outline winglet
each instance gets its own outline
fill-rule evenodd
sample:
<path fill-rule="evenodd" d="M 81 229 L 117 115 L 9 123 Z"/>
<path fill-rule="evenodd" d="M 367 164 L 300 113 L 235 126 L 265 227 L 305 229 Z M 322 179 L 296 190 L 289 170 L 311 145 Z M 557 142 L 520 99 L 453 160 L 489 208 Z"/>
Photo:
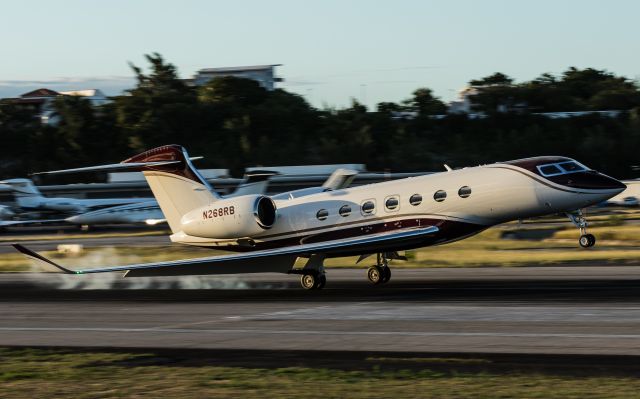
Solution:
<path fill-rule="evenodd" d="M 19 244 L 12 244 L 13 247 L 24 255 L 41 263 L 45 263 L 45 264 L 53 266 L 57 268 L 63 272 L 69 274 L 83 274 L 79 271 L 74 271 L 66 268 L 50 260 L 27 248 Z"/>

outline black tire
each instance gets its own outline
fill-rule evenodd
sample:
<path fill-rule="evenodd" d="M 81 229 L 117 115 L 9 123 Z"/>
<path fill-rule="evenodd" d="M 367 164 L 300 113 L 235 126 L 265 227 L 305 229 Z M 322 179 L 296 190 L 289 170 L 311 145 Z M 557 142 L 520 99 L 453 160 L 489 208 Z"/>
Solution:
<path fill-rule="evenodd" d="M 383 276 L 382 283 L 386 283 L 390 280 L 391 276 L 391 270 L 388 266 L 382 268 L 383 272 Z"/>
<path fill-rule="evenodd" d="M 368 269 L 367 273 L 367 277 L 372 284 L 376 285 L 381 283 L 383 279 L 383 272 L 379 266 L 372 266 Z"/>
<path fill-rule="evenodd" d="M 325 287 L 327 279 L 326 280 L 326 276 L 324 273 L 319 276 L 317 285 L 317 289 L 322 289 Z"/>
<path fill-rule="evenodd" d="M 319 282 L 316 274 L 312 273 L 307 273 L 302 275 L 300 280 L 301 284 L 304 289 L 311 290 L 317 288 Z"/>
<path fill-rule="evenodd" d="M 596 237 L 592 234 L 588 234 L 585 236 L 587 236 L 590 242 L 589 243 L 589 247 L 593 247 L 595 245 L 596 241 Z"/>
<path fill-rule="evenodd" d="M 579 245 L 583 248 L 587 248 L 593 245 L 590 243 L 592 242 L 588 234 L 586 235 L 581 235 L 579 239 Z"/>

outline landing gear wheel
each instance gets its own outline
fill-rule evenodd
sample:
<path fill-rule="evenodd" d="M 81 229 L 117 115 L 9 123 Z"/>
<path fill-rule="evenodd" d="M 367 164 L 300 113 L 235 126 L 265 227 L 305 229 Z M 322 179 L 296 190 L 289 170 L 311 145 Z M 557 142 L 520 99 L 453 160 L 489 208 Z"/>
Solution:
<path fill-rule="evenodd" d="M 321 273 L 318 278 L 317 289 L 323 289 L 326 284 L 326 277 L 324 273 Z"/>
<path fill-rule="evenodd" d="M 312 273 L 306 273 L 301 276 L 301 283 L 302 287 L 308 290 L 314 289 L 317 288 L 318 280 L 319 280 L 316 274 Z"/>
<path fill-rule="evenodd" d="M 579 242 L 580 246 L 584 248 L 588 248 L 594 246 L 596 241 L 596 239 L 594 235 L 590 234 L 585 234 L 581 236 L 580 237 Z"/>
<path fill-rule="evenodd" d="M 324 273 L 309 272 L 311 273 L 306 273 L 301 276 L 301 283 L 302 287 L 308 290 L 317 289 L 322 289 L 326 284 L 326 277 Z"/>
<path fill-rule="evenodd" d="M 372 266 L 368 269 L 367 273 L 367 277 L 372 284 L 376 285 L 382 283 L 384 274 L 382 268 L 376 265 L 377 266 Z"/>
<path fill-rule="evenodd" d="M 390 280 L 391 276 L 391 269 L 387 266 L 382 268 L 383 274 L 383 276 L 382 283 L 386 283 Z"/>

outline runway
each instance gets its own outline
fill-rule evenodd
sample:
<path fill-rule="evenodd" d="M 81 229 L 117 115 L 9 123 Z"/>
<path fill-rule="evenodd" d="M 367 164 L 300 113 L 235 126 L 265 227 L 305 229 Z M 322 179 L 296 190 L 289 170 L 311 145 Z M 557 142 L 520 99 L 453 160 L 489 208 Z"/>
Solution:
<path fill-rule="evenodd" d="M 640 268 L 627 266 L 551 267 L 394 270 L 392 282 L 385 286 L 369 286 L 364 279 L 364 270 L 329 270 L 327 289 L 314 293 L 297 288 L 296 276 L 275 275 L 233 276 L 192 280 L 188 283 L 167 279 L 157 279 L 133 283 L 135 279 L 108 278 L 100 285 L 76 285 L 74 290 L 57 275 L 0 275 L 0 345 L 108 347 L 293 351 L 300 350 L 549 354 L 640 355 Z M 217 285 L 225 289 L 201 289 Z"/>

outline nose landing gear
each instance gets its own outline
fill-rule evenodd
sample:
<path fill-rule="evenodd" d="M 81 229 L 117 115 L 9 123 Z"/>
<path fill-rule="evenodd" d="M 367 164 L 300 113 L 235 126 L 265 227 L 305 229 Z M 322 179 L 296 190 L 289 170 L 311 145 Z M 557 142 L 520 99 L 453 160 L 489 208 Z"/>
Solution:
<path fill-rule="evenodd" d="M 587 225 L 588 225 L 585 214 L 587 213 L 581 210 L 578 210 L 574 213 L 567 213 L 567 215 L 574 225 L 579 228 L 580 233 L 579 244 L 582 248 L 588 248 L 594 246 L 596 242 L 595 235 L 587 233 Z"/>

